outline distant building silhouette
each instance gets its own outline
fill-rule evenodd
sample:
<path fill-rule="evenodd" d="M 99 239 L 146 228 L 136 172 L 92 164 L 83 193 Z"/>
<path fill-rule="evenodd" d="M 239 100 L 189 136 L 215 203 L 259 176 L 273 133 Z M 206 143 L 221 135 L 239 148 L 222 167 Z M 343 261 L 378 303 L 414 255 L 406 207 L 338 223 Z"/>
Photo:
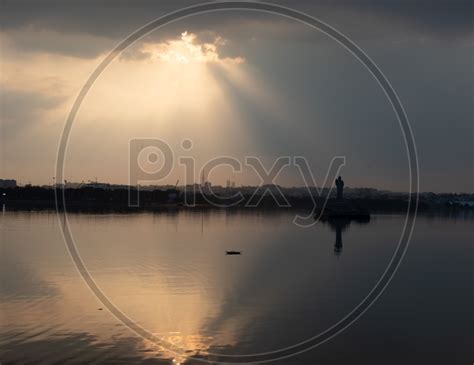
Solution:
<path fill-rule="evenodd" d="M 14 188 L 18 185 L 17 184 L 16 180 L 12 179 L 0 179 L 0 188 Z"/>

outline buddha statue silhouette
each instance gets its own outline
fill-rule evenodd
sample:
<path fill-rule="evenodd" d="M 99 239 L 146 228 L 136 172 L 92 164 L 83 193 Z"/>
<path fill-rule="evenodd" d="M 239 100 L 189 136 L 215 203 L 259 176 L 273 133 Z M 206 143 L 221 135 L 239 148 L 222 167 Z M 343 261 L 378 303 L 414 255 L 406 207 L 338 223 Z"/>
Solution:
<path fill-rule="evenodd" d="M 343 199 L 343 192 L 344 182 L 341 177 L 340 175 L 335 181 L 335 183 L 337 190 L 337 200 L 340 201 Z"/>

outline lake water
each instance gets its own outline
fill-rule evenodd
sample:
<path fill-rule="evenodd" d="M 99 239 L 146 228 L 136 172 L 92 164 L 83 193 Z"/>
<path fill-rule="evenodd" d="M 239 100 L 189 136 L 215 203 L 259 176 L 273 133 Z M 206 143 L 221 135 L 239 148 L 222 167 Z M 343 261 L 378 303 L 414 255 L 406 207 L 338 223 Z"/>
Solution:
<path fill-rule="evenodd" d="M 216 211 L 124 214 L 69 214 L 68 219 L 78 250 L 93 279 L 110 301 L 139 326 L 182 349 L 178 354 L 144 340 L 115 318 L 86 285 L 73 264 L 61 235 L 61 219 L 53 212 L 5 212 L 0 217 L 1 230 L 0 283 L 0 363 L 173 363 L 194 363 L 197 356 L 219 361 L 219 354 L 250 354 L 273 351 L 306 340 L 333 325 L 348 313 L 367 295 L 385 269 L 396 247 L 404 221 L 404 215 L 375 215 L 368 224 L 349 223 L 338 226 L 320 223 L 311 228 L 299 228 L 292 223 L 294 212 Z M 474 332 L 473 304 L 473 218 L 467 214 L 455 217 L 437 217 L 419 216 L 408 252 L 392 282 L 376 303 L 353 325 L 326 343 L 296 356 L 280 360 L 277 364 L 472 364 Z M 225 256 L 225 250 L 241 250 L 243 255 Z"/>

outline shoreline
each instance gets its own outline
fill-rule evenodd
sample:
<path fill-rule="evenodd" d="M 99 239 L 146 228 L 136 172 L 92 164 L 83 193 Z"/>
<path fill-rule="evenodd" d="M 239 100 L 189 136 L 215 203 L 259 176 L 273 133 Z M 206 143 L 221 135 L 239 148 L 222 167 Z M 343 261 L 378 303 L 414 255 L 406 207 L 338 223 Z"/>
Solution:
<path fill-rule="evenodd" d="M 300 202 L 289 207 L 278 207 L 277 205 L 265 204 L 255 207 L 248 207 L 243 204 L 229 207 L 219 207 L 209 204 L 197 204 L 193 206 L 189 206 L 179 203 L 174 204 L 168 203 L 143 204 L 138 207 L 131 207 L 125 204 L 115 203 L 104 204 L 103 202 L 86 201 L 80 202 L 75 201 L 71 202 L 66 202 L 66 213 L 125 213 L 123 214 L 149 212 L 156 213 L 177 212 L 181 211 L 190 212 L 219 211 L 276 212 L 292 211 L 295 212 L 311 212 L 313 208 L 313 204 L 303 204 Z M 6 212 L 19 211 L 57 211 L 55 201 L 33 200 L 2 201 L 2 210 Z M 399 201 L 384 206 L 367 200 L 363 201 L 348 199 L 347 201 L 355 203 L 365 208 L 370 210 L 371 214 L 405 214 L 407 211 L 407 201 Z M 421 214 L 446 215 L 458 215 L 464 213 L 474 213 L 474 209 L 470 207 L 446 206 L 429 206 L 420 204 L 417 213 Z M 64 212 L 61 206 L 58 212 Z"/>

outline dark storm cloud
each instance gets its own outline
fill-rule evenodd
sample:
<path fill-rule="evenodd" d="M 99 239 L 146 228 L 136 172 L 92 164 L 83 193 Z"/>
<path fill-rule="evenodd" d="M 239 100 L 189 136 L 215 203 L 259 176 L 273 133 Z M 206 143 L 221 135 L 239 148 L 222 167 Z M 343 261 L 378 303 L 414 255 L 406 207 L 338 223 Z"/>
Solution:
<path fill-rule="evenodd" d="M 79 0 L 61 1 L 2 0 L 1 4 L 0 21 L 2 30 L 10 30 L 30 26 L 42 30 L 46 29 L 60 32 L 83 33 L 112 38 L 122 37 L 142 25 L 173 10 L 200 3 L 202 1 L 162 1 L 138 0 L 133 2 L 120 0 L 78 1 Z M 276 3 L 303 11 L 326 21 L 334 19 L 335 13 L 342 12 L 379 17 L 382 22 L 397 22 L 402 25 L 419 29 L 425 32 L 439 36 L 459 36 L 465 34 L 472 34 L 473 16 L 474 5 L 472 1 L 460 0 L 449 1 L 441 0 L 430 1 L 424 0 L 378 1 L 372 0 L 354 1 L 344 0 L 330 1 L 326 0 L 310 1 L 277 1 Z M 258 15 L 247 12 L 234 15 L 234 22 L 238 24 Z M 206 28 L 206 24 L 201 24 L 196 18 L 186 19 L 188 25 Z M 359 23 L 360 32 L 367 28 L 367 24 Z M 215 25 L 219 25 L 219 15 L 214 14 Z M 229 25 L 227 19 L 225 25 Z M 356 16 L 353 20 L 358 21 Z"/>
<path fill-rule="evenodd" d="M 471 0 L 455 0 L 451 1 L 443 0 L 363 0 L 359 1 L 351 0 L 345 0 L 331 1 L 325 0 L 323 1 L 305 1 L 305 6 L 300 1 L 302 9 L 304 7 L 316 9 L 320 6 L 332 7 L 333 9 L 352 10 L 361 13 L 367 13 L 375 15 L 383 19 L 390 19 L 398 21 L 408 26 L 414 26 L 424 30 L 430 32 L 440 35 L 457 35 L 465 33 L 472 33 L 474 4 Z"/>
<path fill-rule="evenodd" d="M 76 0 L 60 1 L 3 0 L 0 4 L 0 28 L 10 40 L 9 46 L 22 53 L 41 52 L 84 58 L 93 58 L 112 49 L 117 42 L 146 23 L 177 9 L 201 3 L 199 0 L 159 1 L 144 0 L 130 1 L 116 0 L 80 1 Z M 446 1 L 414 1 L 410 0 L 394 1 L 382 1 L 368 0 L 360 1 L 336 0 L 305 1 L 276 1 L 281 5 L 305 12 L 333 25 L 357 41 L 363 40 L 402 41 L 423 37 L 433 39 L 473 39 L 473 2 L 464 0 Z M 152 34 L 151 38 L 157 42 L 176 37 L 184 30 L 195 33 L 201 43 L 217 33 L 230 41 L 222 50 L 224 56 L 235 57 L 248 39 L 247 29 L 252 26 L 261 39 L 295 40 L 295 31 L 299 40 L 315 41 L 315 33 L 310 34 L 291 20 L 257 12 L 233 11 L 207 14 L 188 18 L 169 25 Z M 374 19 L 368 22 L 367 17 Z M 320 35 L 319 41 L 325 38 Z M 235 43 L 241 44 L 236 48 Z"/>
<path fill-rule="evenodd" d="M 155 1 L 141 0 L 132 2 L 119 0 L 115 1 L 79 1 L 75 0 L 67 1 L 53 1 L 49 0 L 36 2 L 27 0 L 12 1 L 8 0 L 1 3 L 0 21 L 2 30 L 9 30 L 24 27 L 33 26 L 39 29 L 63 32 L 82 33 L 114 38 L 123 36 L 143 24 L 169 12 L 197 2 L 198 1 Z"/>

